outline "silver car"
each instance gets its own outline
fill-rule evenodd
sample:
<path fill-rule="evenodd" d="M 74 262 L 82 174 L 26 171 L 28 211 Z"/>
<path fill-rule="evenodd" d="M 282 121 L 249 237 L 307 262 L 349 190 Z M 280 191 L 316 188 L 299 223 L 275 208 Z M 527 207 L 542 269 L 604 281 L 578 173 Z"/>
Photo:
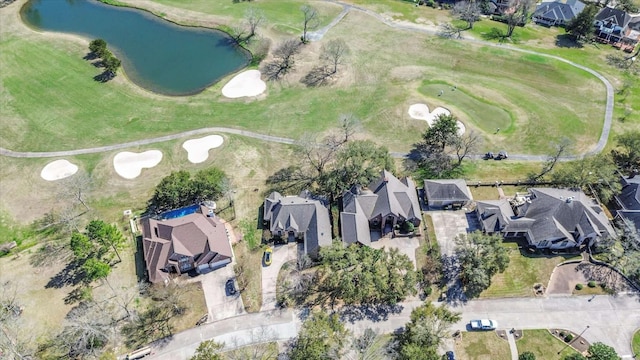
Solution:
<path fill-rule="evenodd" d="M 498 325 L 496 321 L 488 319 L 482 319 L 478 320 L 471 320 L 470 322 L 470 326 L 471 330 L 494 330 L 496 329 Z"/>

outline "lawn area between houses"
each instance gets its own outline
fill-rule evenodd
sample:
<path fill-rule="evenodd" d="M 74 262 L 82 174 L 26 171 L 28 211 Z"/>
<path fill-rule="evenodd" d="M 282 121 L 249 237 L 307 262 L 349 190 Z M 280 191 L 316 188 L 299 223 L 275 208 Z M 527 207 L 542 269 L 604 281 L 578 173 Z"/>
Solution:
<path fill-rule="evenodd" d="M 534 284 L 539 283 L 546 287 L 555 266 L 566 260 L 577 257 L 570 255 L 545 256 L 541 255 L 535 255 L 524 253 L 518 248 L 518 244 L 513 242 L 502 243 L 509 251 L 510 262 L 504 273 L 498 273 L 492 279 L 490 287 L 481 293 L 480 298 L 505 297 L 528 297 L 534 295 L 533 290 Z"/>
<path fill-rule="evenodd" d="M 640 355 L 640 330 L 639 330 L 635 332 L 635 333 L 632 340 L 632 347 L 634 354 L 638 355 L 639 353 Z"/>
<path fill-rule="evenodd" d="M 544 330 L 524 330 L 522 338 L 518 339 L 516 343 L 519 355 L 527 351 L 534 353 L 537 359 L 564 359 L 569 355 L 577 353 L 577 351 L 570 347 L 565 346 L 568 345 L 550 334 L 548 330 Z"/>
<path fill-rule="evenodd" d="M 462 360 L 485 360 L 510 359 L 510 352 L 508 342 L 498 337 L 494 331 L 488 332 L 461 332 L 461 339 L 455 341 L 455 350 L 456 358 Z"/>
<path fill-rule="evenodd" d="M 262 248 L 257 248 L 253 250 L 249 250 L 246 243 L 242 241 L 233 246 L 237 264 L 233 267 L 237 278 L 238 285 L 246 312 L 258 312 L 262 304 L 262 273 L 261 269 L 262 259 Z"/>

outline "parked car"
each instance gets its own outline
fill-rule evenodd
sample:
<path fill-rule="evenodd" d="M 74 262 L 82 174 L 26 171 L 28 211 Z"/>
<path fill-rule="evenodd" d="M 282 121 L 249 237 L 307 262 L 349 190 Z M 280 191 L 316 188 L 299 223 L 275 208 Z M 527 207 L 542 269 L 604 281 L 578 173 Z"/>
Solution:
<path fill-rule="evenodd" d="M 236 294 L 237 292 L 234 279 L 228 279 L 225 284 L 225 291 L 227 296 L 232 296 Z"/>
<path fill-rule="evenodd" d="M 486 160 L 495 158 L 494 157 L 494 153 L 492 152 L 487 152 L 484 156 L 485 161 Z"/>
<path fill-rule="evenodd" d="M 446 359 L 449 360 L 455 360 L 454 352 L 452 351 L 448 351 L 444 354 L 446 355 Z"/>
<path fill-rule="evenodd" d="M 504 151 L 500 151 L 495 157 L 496 161 L 497 160 L 507 159 L 508 157 L 508 156 L 507 152 L 503 150 Z"/>
<path fill-rule="evenodd" d="M 273 252 L 271 247 L 267 247 L 264 252 L 263 259 L 265 267 L 271 265 L 272 261 L 272 252 Z"/>
<path fill-rule="evenodd" d="M 471 320 L 470 322 L 470 326 L 471 330 L 495 330 L 497 327 L 497 322 L 493 320 L 487 319 L 482 319 L 478 320 Z"/>

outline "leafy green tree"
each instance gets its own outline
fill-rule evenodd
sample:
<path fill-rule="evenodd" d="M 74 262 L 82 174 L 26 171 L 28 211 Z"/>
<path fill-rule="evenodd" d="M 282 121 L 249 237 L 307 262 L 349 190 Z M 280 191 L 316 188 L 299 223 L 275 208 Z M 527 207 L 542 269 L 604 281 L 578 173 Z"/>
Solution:
<path fill-rule="evenodd" d="M 94 54 L 98 55 L 98 54 L 103 52 L 107 48 L 107 44 L 105 40 L 101 39 L 95 39 L 90 42 L 89 46 L 89 50 Z"/>
<path fill-rule="evenodd" d="M 551 181 L 558 186 L 572 188 L 577 188 L 585 190 L 590 185 L 596 190 L 601 201 L 605 203 L 609 201 L 620 191 L 621 187 L 616 170 L 617 168 L 612 156 L 608 154 L 600 154 L 592 157 L 586 157 L 578 160 L 563 164 L 563 166 L 556 169 L 551 175 Z"/>
<path fill-rule="evenodd" d="M 291 348 L 288 353 L 290 360 L 316 360 L 337 359 L 341 358 L 344 348 L 348 341 L 348 331 L 340 321 L 337 314 L 329 315 L 321 311 L 317 311 L 312 313 L 310 317 L 305 320 L 298 336 L 294 341 Z"/>
<path fill-rule="evenodd" d="M 490 286 L 492 276 L 499 272 L 503 272 L 508 265 L 510 260 L 506 249 L 502 244 L 502 237 L 496 234 L 489 235 L 477 231 L 464 235 L 459 235 L 456 239 L 456 247 L 455 252 L 460 264 L 460 280 L 465 290 L 465 294 L 469 297 L 476 297 L 484 290 Z"/>
<path fill-rule="evenodd" d="M 519 353 L 518 360 L 536 360 L 536 358 L 535 354 L 529 351 L 527 351 L 520 354 Z"/>
<path fill-rule="evenodd" d="M 340 241 L 336 241 L 332 246 L 321 248 L 320 253 L 321 266 L 317 274 L 317 283 L 318 291 L 328 295 L 332 305 L 338 300 L 349 305 L 356 305 L 365 304 L 370 305 L 395 304 L 403 300 L 410 294 L 414 294 L 417 277 L 410 259 L 395 249 L 388 251 L 379 250 L 366 246 L 351 245 L 345 248 Z"/>
<path fill-rule="evenodd" d="M 437 353 L 437 348 L 441 344 L 442 340 L 448 337 L 450 332 L 450 326 L 460 320 L 461 318 L 459 313 L 451 312 L 446 306 L 435 306 L 430 301 L 412 310 L 410 322 L 406 324 L 405 331 L 397 336 L 397 348 L 398 358 L 402 360 L 412 360 L 417 359 L 436 360 L 441 358 Z"/>
<path fill-rule="evenodd" d="M 125 240 L 123 235 L 116 225 L 108 224 L 101 220 L 93 220 L 86 226 L 86 236 L 95 244 L 97 244 L 97 257 L 101 259 L 108 253 L 111 248 L 120 262 L 122 260 L 119 254 L 118 250 L 124 248 Z"/>
<path fill-rule="evenodd" d="M 225 184 L 229 184 L 224 172 L 216 168 L 209 169 L 200 171 L 192 178 L 190 173 L 183 170 L 174 172 L 162 179 L 156 187 L 153 197 L 149 201 L 148 206 L 148 210 L 157 213 L 190 205 L 201 202 L 203 200 L 213 200 L 219 197 L 226 191 Z"/>
<path fill-rule="evenodd" d="M 616 8 L 624 11 L 628 13 L 633 13 L 633 14 L 637 13 L 640 9 L 634 2 L 633 0 L 618 0 L 616 3 Z"/>
<path fill-rule="evenodd" d="M 633 131 L 628 131 L 616 137 L 617 148 L 612 151 L 613 156 L 616 163 L 622 169 L 640 169 L 640 130 L 631 130 Z"/>
<path fill-rule="evenodd" d="M 593 33 L 593 25 L 595 17 L 599 10 L 594 4 L 589 4 L 573 19 L 567 23 L 565 29 L 567 33 L 568 33 L 577 40 L 578 40 Z"/>
<path fill-rule="evenodd" d="M 636 284 L 640 283 L 640 233 L 632 222 L 622 220 L 617 225 L 616 236 L 604 239 L 597 243 L 596 250 L 605 261 L 611 265 L 619 269 Z"/>
<path fill-rule="evenodd" d="M 121 65 L 121 61 L 114 56 L 113 55 L 103 59 L 105 70 L 109 73 L 111 77 L 114 77 L 116 74 Z"/>
<path fill-rule="evenodd" d="M 220 349 L 221 351 L 225 344 L 217 343 L 213 340 L 208 340 L 200 343 L 194 355 L 189 360 L 222 360 L 225 358 L 220 353 Z"/>
<path fill-rule="evenodd" d="M 82 269 L 85 274 L 85 280 L 89 283 L 99 279 L 103 279 L 107 277 L 110 273 L 111 269 L 110 265 L 98 259 L 94 258 L 90 258 L 82 265 Z"/>
<path fill-rule="evenodd" d="M 90 257 L 92 257 L 95 251 L 95 246 L 87 236 L 77 232 L 73 232 L 70 243 L 70 247 L 73 252 L 76 259 L 80 260 L 84 260 Z"/>
<path fill-rule="evenodd" d="M 622 359 L 618 355 L 613 347 L 604 344 L 600 342 L 595 343 L 590 345 L 588 351 L 587 359 L 592 360 L 618 360 Z"/>

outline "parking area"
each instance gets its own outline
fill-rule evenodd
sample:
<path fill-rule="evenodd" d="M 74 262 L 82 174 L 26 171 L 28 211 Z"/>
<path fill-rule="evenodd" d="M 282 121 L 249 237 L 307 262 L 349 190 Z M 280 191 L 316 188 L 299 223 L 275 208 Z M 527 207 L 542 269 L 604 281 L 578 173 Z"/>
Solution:
<path fill-rule="evenodd" d="M 215 321 L 246 313 L 245 312 L 242 300 L 239 292 L 232 296 L 227 296 L 225 290 L 225 284 L 228 279 L 236 278 L 233 269 L 233 264 L 230 264 L 225 267 L 216 270 L 206 274 L 200 275 L 203 290 L 205 297 L 208 310 L 208 318 L 207 322 Z"/>
<path fill-rule="evenodd" d="M 276 287 L 278 274 L 283 264 L 289 261 L 297 259 L 297 254 L 302 245 L 303 244 L 289 243 L 284 245 L 277 245 L 273 247 L 272 260 L 272 264 L 269 266 L 262 266 L 262 302 L 261 311 L 271 310 L 276 308 Z"/>
<path fill-rule="evenodd" d="M 371 243 L 371 247 L 376 249 L 380 249 L 384 247 L 386 249 L 397 248 L 400 253 L 407 255 L 414 265 L 414 269 L 416 269 L 416 261 L 415 250 L 419 245 L 419 241 L 417 238 L 403 237 L 398 237 L 394 238 L 385 238 Z"/>
<path fill-rule="evenodd" d="M 463 209 L 458 211 L 429 211 L 428 213 L 432 218 L 436 238 L 442 254 L 452 256 L 455 248 L 455 239 L 457 235 L 475 231 L 479 229 L 479 225 L 475 212 L 466 213 Z"/>

